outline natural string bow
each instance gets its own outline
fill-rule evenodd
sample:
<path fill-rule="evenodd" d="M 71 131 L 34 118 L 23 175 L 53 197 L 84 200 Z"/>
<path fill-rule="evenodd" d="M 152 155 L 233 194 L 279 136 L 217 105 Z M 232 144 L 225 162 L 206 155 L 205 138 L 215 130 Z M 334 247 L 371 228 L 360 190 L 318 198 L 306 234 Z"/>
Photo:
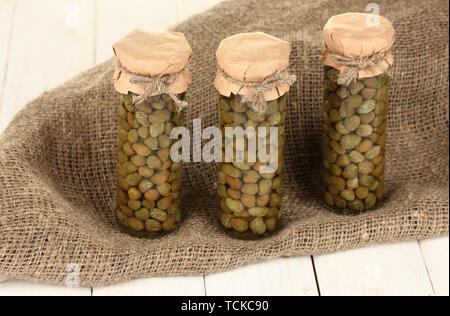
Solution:
<path fill-rule="evenodd" d="M 152 94 L 156 91 L 162 94 L 166 94 L 170 96 L 176 105 L 178 112 L 180 112 L 188 106 L 188 103 L 184 101 L 179 99 L 178 96 L 170 91 L 170 87 L 176 82 L 178 75 L 185 71 L 186 67 L 177 73 L 173 74 L 165 75 L 158 77 L 146 77 L 134 74 L 135 73 L 130 72 L 123 67 L 118 60 L 116 60 L 117 68 L 122 72 L 131 75 L 130 83 L 134 84 L 145 85 L 145 90 L 143 94 L 134 97 L 134 102 L 137 104 L 141 103 L 145 100 Z"/>
<path fill-rule="evenodd" d="M 329 52 L 329 56 L 332 62 L 338 65 L 349 67 L 350 69 L 345 73 L 341 71 L 340 75 L 337 81 L 338 84 L 347 86 L 358 78 L 358 73 L 363 70 L 374 68 L 379 70 L 383 73 L 388 73 L 389 75 L 388 69 L 385 69 L 379 65 L 386 60 L 387 52 L 380 52 L 369 57 L 365 57 L 358 59 L 354 59 L 330 53 Z"/>
<path fill-rule="evenodd" d="M 255 89 L 246 95 L 242 97 L 241 103 L 243 104 L 249 102 L 253 104 L 253 110 L 262 113 L 266 112 L 267 108 L 267 102 L 265 98 L 265 93 L 270 90 L 274 88 L 278 87 L 284 84 L 291 85 L 297 81 L 297 76 L 289 74 L 287 69 L 279 71 L 260 82 L 246 82 L 237 80 L 231 77 L 227 74 L 219 67 L 218 72 L 229 82 L 242 87 L 255 88 Z"/>

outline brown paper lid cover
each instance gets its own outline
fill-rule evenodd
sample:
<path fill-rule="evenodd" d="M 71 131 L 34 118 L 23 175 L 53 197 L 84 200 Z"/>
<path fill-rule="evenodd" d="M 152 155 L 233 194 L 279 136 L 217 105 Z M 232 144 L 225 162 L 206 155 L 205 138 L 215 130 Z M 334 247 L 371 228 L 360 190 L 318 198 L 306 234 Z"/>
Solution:
<path fill-rule="evenodd" d="M 323 30 L 323 38 L 326 49 L 320 58 L 324 64 L 345 72 L 349 69 L 346 66 L 338 65 L 333 62 L 330 57 L 330 53 L 354 59 L 359 59 L 365 57 L 369 57 L 377 53 L 383 52 L 387 53 L 385 61 L 378 65 L 383 69 L 389 69 L 395 60 L 390 50 L 394 43 L 396 37 L 396 33 L 394 28 L 387 18 L 382 16 L 376 16 L 365 13 L 356 13 L 352 12 L 334 16 L 330 18 Z M 376 76 L 382 73 L 381 69 L 370 68 L 359 72 L 359 78 Z"/>
<path fill-rule="evenodd" d="M 291 49 L 291 44 L 285 41 L 261 32 L 254 33 L 243 33 L 232 36 L 222 41 L 218 49 L 216 54 L 218 65 L 227 75 L 236 80 L 246 82 L 259 82 L 281 70 L 285 70 L 288 66 Z M 232 83 L 225 78 L 222 74 L 218 73 L 214 84 L 219 93 L 225 96 L 229 96 L 235 94 L 245 95 L 256 89 Z M 276 99 L 288 92 L 290 87 L 286 83 L 276 88 L 270 90 L 265 93 L 265 100 L 270 101 Z"/>
<path fill-rule="evenodd" d="M 183 33 L 174 32 L 156 32 L 139 30 L 135 30 L 126 36 L 113 45 L 113 50 L 118 61 L 124 69 L 133 74 L 145 77 L 156 77 L 179 73 L 175 82 L 170 87 L 171 92 L 177 94 L 185 92 L 191 80 L 190 71 L 186 68 L 192 56 L 192 51 Z M 118 92 L 126 94 L 130 92 L 141 94 L 145 91 L 146 86 L 138 84 L 134 84 L 130 82 L 132 75 L 122 72 L 117 66 L 114 75 L 114 86 Z M 158 95 L 157 91 L 152 95 Z"/>

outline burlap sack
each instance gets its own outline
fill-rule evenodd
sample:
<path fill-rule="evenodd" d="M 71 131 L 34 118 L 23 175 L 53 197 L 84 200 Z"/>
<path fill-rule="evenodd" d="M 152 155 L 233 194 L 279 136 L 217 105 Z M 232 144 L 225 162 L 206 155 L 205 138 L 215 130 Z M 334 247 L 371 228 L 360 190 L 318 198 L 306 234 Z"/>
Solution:
<path fill-rule="evenodd" d="M 385 242 L 428 238 L 447 234 L 449 221 L 448 64 L 448 1 L 379 1 L 381 12 L 392 21 L 399 35 L 393 51 L 397 59 L 393 69 L 387 165 L 387 201 L 380 210 L 355 217 L 337 216 L 325 210 L 321 197 L 321 120 L 323 68 L 319 58 L 322 51 L 321 30 L 330 16 L 348 11 L 364 11 L 363 3 L 349 0 L 309 1 L 234 0 L 222 3 L 215 8 L 176 27 L 176 31 L 185 32 L 194 51 L 191 67 L 194 80 L 188 94 L 189 107 L 187 121 L 202 117 L 204 126 L 217 125 L 217 92 L 213 86 L 216 70 L 215 50 L 223 38 L 239 32 L 262 31 L 293 42 L 291 72 L 299 76 L 289 95 L 286 163 L 287 167 L 285 196 L 286 228 L 274 237 L 259 241 L 242 241 L 231 239 L 223 234 L 215 220 L 216 196 L 216 168 L 214 164 L 186 164 L 184 187 L 187 218 L 181 230 L 160 240 L 138 240 L 121 233 L 116 225 L 113 210 L 115 202 L 116 95 L 111 80 L 114 64 L 112 60 L 90 70 L 52 92 L 46 93 L 30 104 L 15 119 L 0 139 L 0 274 L 13 279 L 23 279 L 63 285 L 67 277 L 66 266 L 77 263 L 81 271 L 81 285 L 86 286 L 100 286 L 140 277 L 208 274 L 278 257 L 326 253 Z"/>

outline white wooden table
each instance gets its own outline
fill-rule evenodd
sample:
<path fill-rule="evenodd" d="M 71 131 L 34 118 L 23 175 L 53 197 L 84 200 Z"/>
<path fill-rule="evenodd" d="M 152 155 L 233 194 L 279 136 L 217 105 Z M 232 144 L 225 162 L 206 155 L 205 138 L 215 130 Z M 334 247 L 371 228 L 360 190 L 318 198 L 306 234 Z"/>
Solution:
<path fill-rule="evenodd" d="M 76 289 L 41 285 L 20 281 L 0 283 L 0 295 L 210 295 L 428 295 L 449 295 L 449 237 L 432 240 L 406 242 L 379 246 L 322 256 L 282 259 L 256 265 L 244 267 L 228 272 L 204 277 L 153 279 L 143 279 L 104 288 L 82 288 Z M 20 108 L 43 92 L 64 82 L 81 71 L 107 59 L 111 56 L 111 44 L 134 28 L 161 30 L 213 5 L 221 0 L 27 0 L 0 0 L 0 134 Z"/>

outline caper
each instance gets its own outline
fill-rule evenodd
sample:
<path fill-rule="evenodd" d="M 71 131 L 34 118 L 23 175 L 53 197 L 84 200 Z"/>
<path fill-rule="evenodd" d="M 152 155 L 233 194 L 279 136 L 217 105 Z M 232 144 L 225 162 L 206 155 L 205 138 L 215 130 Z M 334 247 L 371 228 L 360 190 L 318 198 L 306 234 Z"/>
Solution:
<path fill-rule="evenodd" d="M 181 179 L 181 164 L 171 162 L 170 157 L 170 146 L 172 142 L 170 134 L 174 127 L 183 125 L 184 117 L 182 113 L 178 113 L 171 98 L 167 95 L 154 96 L 136 104 L 133 103 L 133 94 L 127 96 L 121 95 L 121 104 L 118 109 L 118 146 L 118 158 L 119 162 L 118 169 L 118 183 L 119 189 L 117 198 L 119 205 L 117 212 L 117 217 L 121 225 L 135 232 L 142 232 L 155 233 L 163 231 L 171 231 L 181 219 L 180 199 Z"/>

